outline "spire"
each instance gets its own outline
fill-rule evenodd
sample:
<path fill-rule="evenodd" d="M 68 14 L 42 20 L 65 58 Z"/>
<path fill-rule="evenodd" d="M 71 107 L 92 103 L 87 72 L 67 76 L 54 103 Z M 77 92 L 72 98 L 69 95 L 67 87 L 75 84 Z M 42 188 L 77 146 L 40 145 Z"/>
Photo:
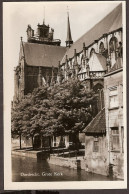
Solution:
<path fill-rule="evenodd" d="M 44 7 L 44 11 L 43 16 L 44 14 L 43 19 L 43 24 L 45 24 L 45 5 Z"/>
<path fill-rule="evenodd" d="M 70 25 L 69 16 L 69 12 L 67 12 L 67 16 L 68 14 L 67 19 L 67 34 L 66 43 L 66 47 L 70 47 L 71 45 L 72 43 L 73 45 L 73 40 L 72 39 Z"/>

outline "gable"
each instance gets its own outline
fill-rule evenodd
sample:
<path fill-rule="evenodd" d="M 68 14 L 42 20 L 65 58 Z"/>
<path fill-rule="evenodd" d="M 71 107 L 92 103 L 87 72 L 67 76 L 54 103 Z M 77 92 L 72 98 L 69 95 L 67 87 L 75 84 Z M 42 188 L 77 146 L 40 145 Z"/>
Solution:
<path fill-rule="evenodd" d="M 35 66 L 52 67 L 58 67 L 59 62 L 62 58 L 64 55 L 66 51 L 66 49 L 65 47 L 49 45 L 42 44 L 30 43 L 23 42 L 24 52 L 25 60 L 27 65 L 31 66 Z"/>

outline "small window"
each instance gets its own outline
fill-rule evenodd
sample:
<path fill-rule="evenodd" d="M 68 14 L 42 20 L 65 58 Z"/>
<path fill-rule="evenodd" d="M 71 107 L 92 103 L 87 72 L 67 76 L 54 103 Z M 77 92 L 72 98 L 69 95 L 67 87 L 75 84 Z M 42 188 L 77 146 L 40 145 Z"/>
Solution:
<path fill-rule="evenodd" d="M 113 108 L 118 107 L 118 95 L 113 95 L 115 96 L 110 96 L 109 99 L 109 105 L 110 103 L 109 108 Z"/>
<path fill-rule="evenodd" d="M 109 108 L 114 108 L 119 106 L 118 96 L 118 92 L 117 87 L 113 87 L 108 89 L 110 90 L 109 94 Z"/>
<path fill-rule="evenodd" d="M 114 127 L 112 128 L 111 129 L 111 138 L 112 136 L 111 141 L 111 146 L 112 144 L 111 149 L 114 151 L 119 151 L 120 150 L 120 146 L 119 135 L 119 131 L 118 127 Z"/>
<path fill-rule="evenodd" d="M 96 138 L 94 139 L 93 148 L 93 152 L 98 152 L 99 150 L 99 143 L 98 138 Z"/>

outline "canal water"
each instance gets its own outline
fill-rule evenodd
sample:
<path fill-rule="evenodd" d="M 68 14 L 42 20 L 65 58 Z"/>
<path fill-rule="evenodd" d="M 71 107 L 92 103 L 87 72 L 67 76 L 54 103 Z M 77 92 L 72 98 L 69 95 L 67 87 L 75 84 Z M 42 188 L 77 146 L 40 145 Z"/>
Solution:
<path fill-rule="evenodd" d="M 62 167 L 51 164 L 48 164 L 47 161 L 37 161 L 37 159 L 13 155 L 12 158 L 12 181 L 15 182 L 36 182 L 55 181 L 109 181 L 113 180 L 108 177 L 91 173 L 85 172 L 85 170 L 81 170 L 71 169 L 66 167 Z"/>

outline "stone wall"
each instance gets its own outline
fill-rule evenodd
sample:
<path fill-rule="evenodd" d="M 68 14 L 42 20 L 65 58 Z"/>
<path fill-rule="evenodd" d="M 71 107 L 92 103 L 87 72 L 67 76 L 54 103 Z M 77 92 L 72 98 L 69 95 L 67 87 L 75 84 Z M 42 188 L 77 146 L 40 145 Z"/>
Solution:
<path fill-rule="evenodd" d="M 47 159 L 48 163 L 57 165 L 61 166 L 66 167 L 77 169 L 81 169 L 80 160 L 75 158 L 65 158 L 54 156 L 51 155 L 49 159 Z"/>
<path fill-rule="evenodd" d="M 86 171 L 95 173 L 104 175 L 108 175 L 108 166 L 107 155 L 108 157 L 107 148 L 107 143 L 106 138 L 105 136 L 101 137 L 98 137 L 98 151 L 95 152 L 93 147 L 94 141 L 94 137 L 92 136 L 85 136 L 85 160 L 84 164 L 82 164 Z"/>

